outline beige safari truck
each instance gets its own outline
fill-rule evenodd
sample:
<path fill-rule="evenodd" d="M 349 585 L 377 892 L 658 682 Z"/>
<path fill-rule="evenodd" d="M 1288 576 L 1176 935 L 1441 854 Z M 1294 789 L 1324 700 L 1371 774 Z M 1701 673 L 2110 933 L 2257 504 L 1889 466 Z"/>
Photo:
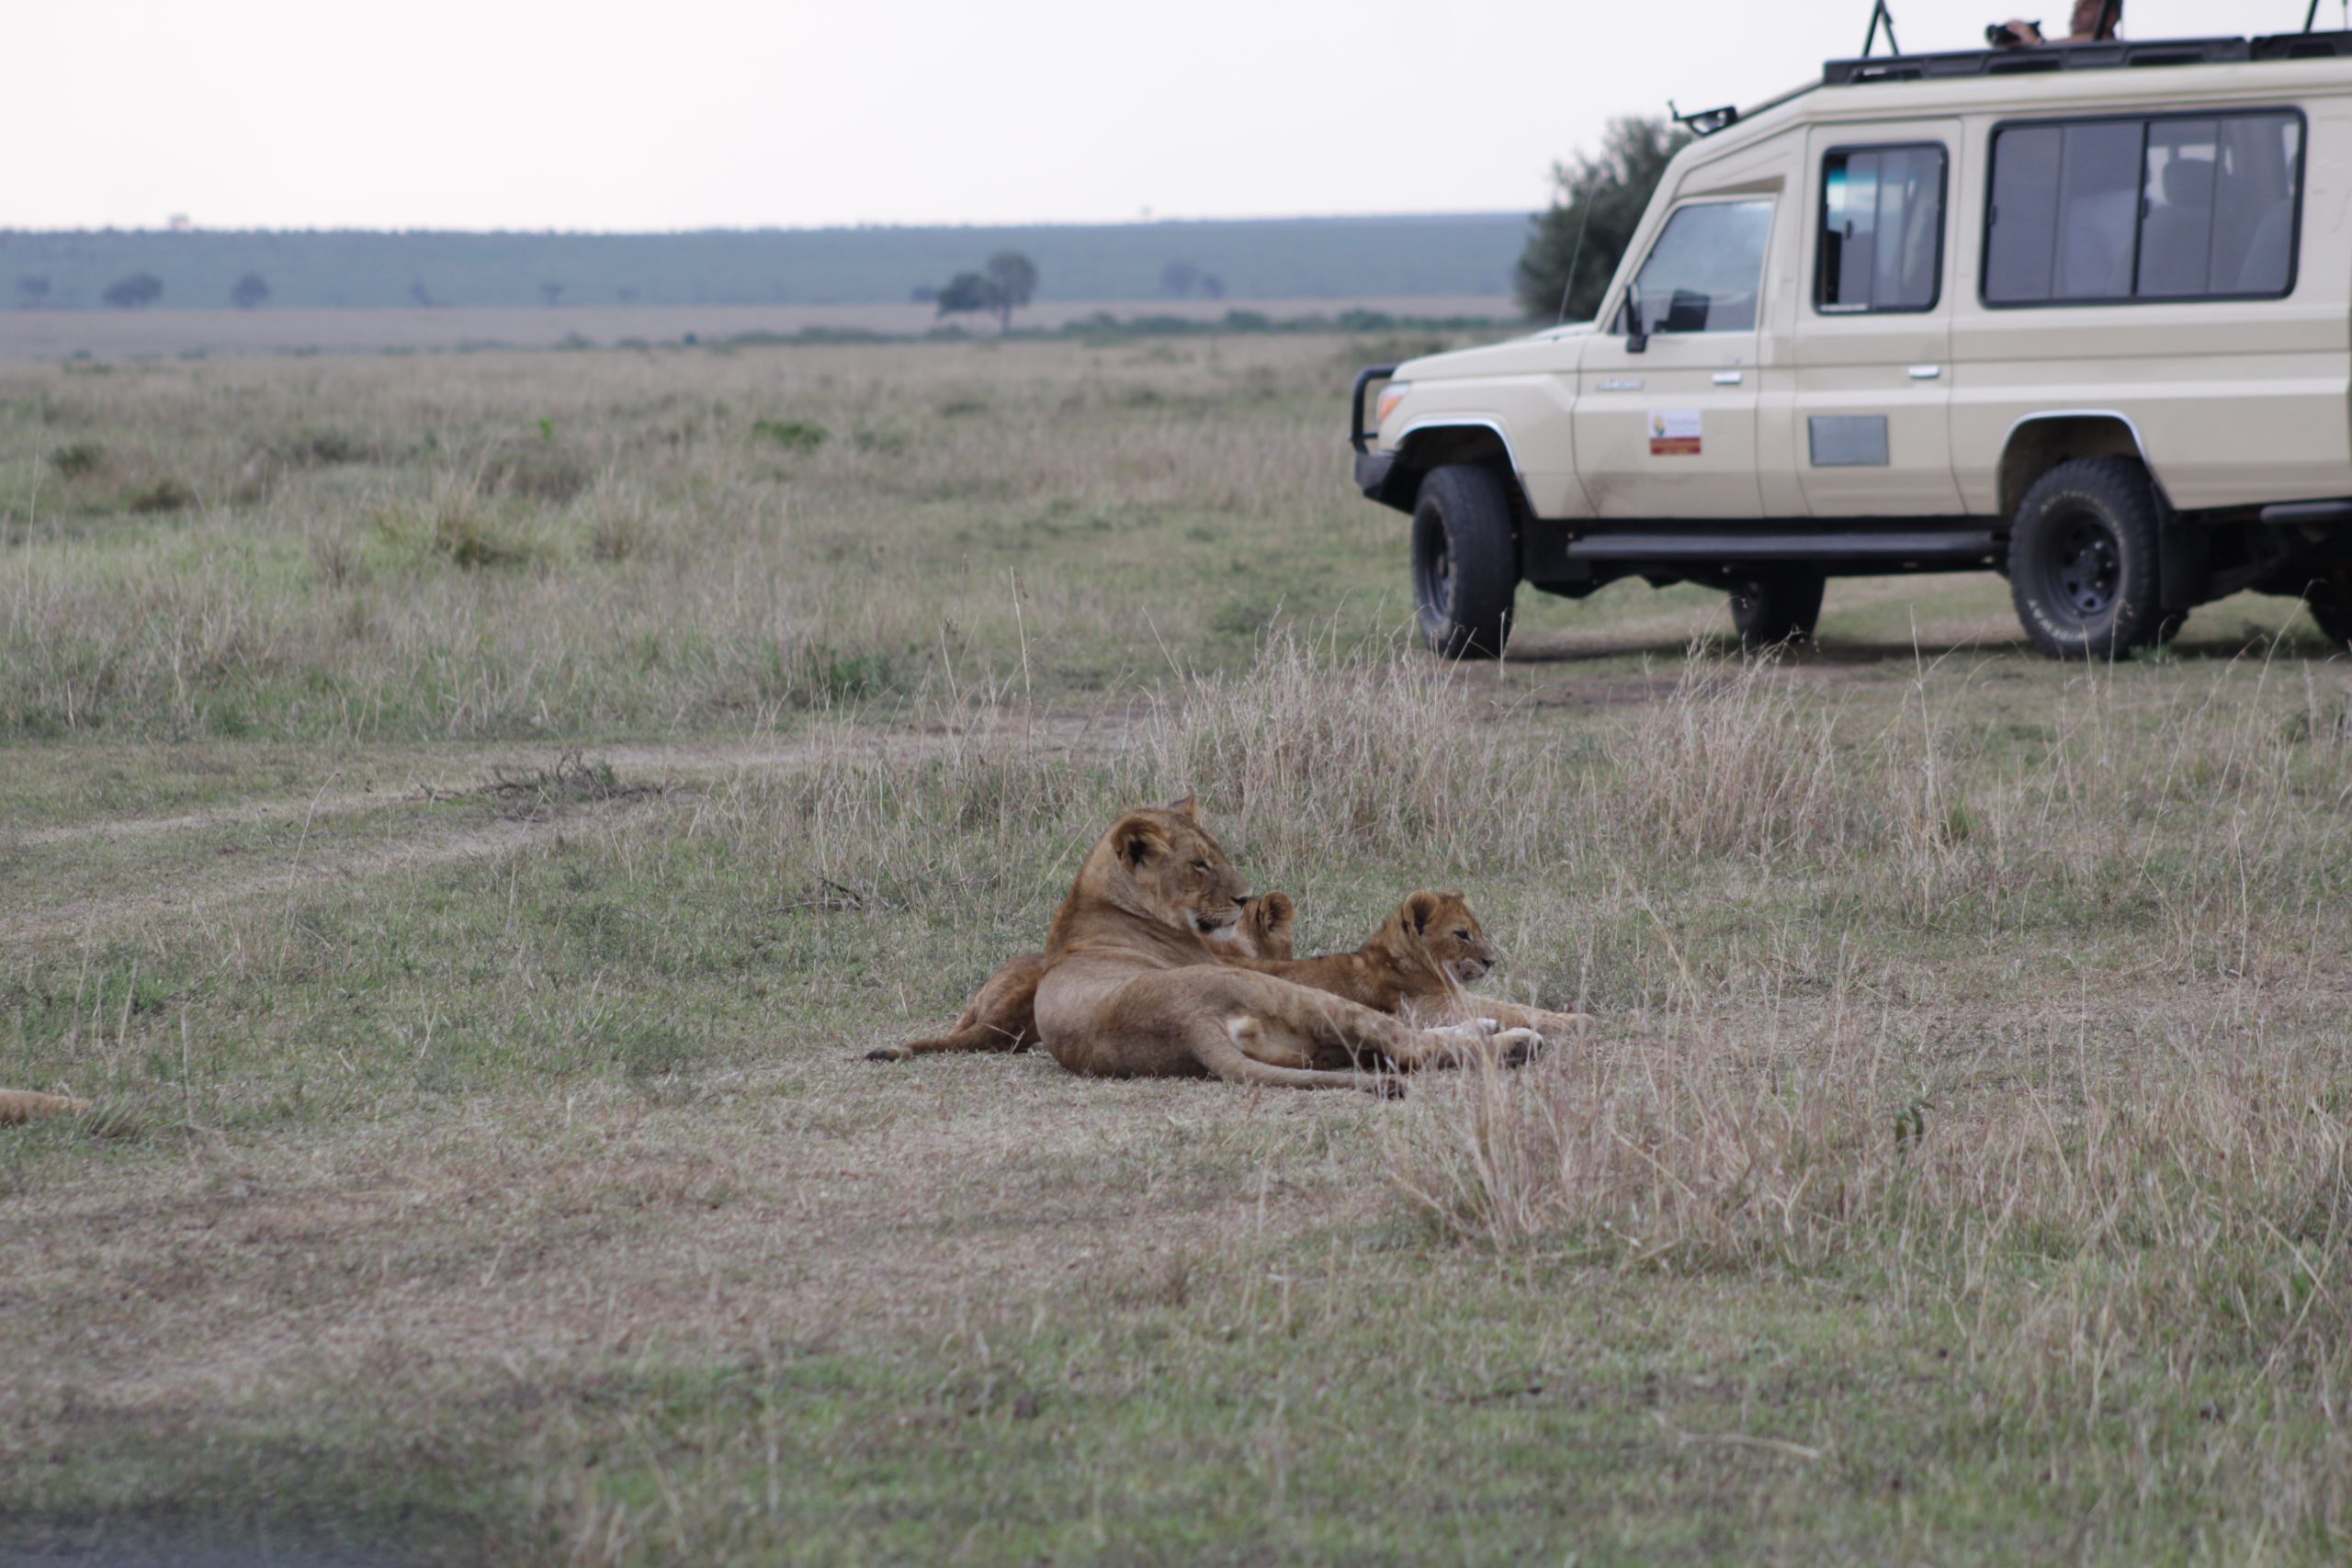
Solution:
<path fill-rule="evenodd" d="M 1724 590 L 1742 637 L 1768 643 L 1812 632 L 1829 577 L 1988 570 L 2007 575 L 2025 630 L 2050 655 L 2109 657 L 2165 638 L 2194 606 L 2247 589 L 2302 598 L 2330 637 L 2352 638 L 2352 33 L 2120 42 L 1830 62 L 1821 82 L 1751 111 L 1714 110 L 1666 172 L 1593 322 L 1364 371 L 1355 384 L 1351 435 L 1361 490 L 1408 514 L 1419 625 L 1429 646 L 1452 656 L 1501 654 L 1521 584 L 1578 598 L 1625 577 Z"/>

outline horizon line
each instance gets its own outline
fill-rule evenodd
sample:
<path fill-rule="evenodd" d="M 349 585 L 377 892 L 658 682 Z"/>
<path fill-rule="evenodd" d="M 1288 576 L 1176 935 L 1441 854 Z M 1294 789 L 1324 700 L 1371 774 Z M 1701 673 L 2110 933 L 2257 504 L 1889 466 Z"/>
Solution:
<path fill-rule="evenodd" d="M 962 222 L 872 222 L 812 225 L 707 226 L 661 229 L 492 228 L 318 225 L 302 227 L 174 225 L 39 227 L 0 225 L 0 239 L 111 234 L 172 237 L 252 235 L 367 234 L 388 236 L 552 237 L 630 239 L 719 235 L 829 234 L 876 232 L 1132 229 L 1209 225 L 1519 219 L 1533 216 L 1541 208 L 1474 209 L 1148 218 L 1115 220 L 998 220 Z"/>

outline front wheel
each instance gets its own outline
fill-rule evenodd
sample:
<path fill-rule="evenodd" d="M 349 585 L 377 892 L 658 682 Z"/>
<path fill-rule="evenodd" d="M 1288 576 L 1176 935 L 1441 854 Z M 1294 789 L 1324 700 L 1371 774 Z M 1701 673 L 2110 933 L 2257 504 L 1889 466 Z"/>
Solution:
<path fill-rule="evenodd" d="M 2012 597 L 2022 626 L 2036 647 L 2055 659 L 2113 658 L 2157 641 L 2165 627 L 2158 592 L 2159 529 L 2157 499 L 2143 468 L 2127 459 L 2098 458 L 2065 461 L 2051 470 L 2026 493 L 2012 525 L 2008 561 Z"/>
<path fill-rule="evenodd" d="M 1803 569 L 1763 569 L 1749 575 L 1736 586 L 1730 595 L 1731 616 L 1743 647 L 1754 649 L 1811 639 L 1819 619 L 1826 581 L 1820 571 Z"/>
<path fill-rule="evenodd" d="M 1423 640 L 1432 650 L 1450 658 L 1499 658 L 1510 636 L 1520 565 L 1512 512 L 1504 479 L 1493 468 L 1474 465 L 1447 465 L 1431 469 L 1421 483 L 1412 523 L 1412 561 L 1418 623 Z"/>

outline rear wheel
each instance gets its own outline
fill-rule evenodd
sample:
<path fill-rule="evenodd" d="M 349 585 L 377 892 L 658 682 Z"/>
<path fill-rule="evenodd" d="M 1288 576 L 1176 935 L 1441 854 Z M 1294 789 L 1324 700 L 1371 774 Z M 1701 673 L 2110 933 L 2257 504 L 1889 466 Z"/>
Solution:
<path fill-rule="evenodd" d="M 2069 460 L 2052 469 L 2028 491 L 2012 524 L 2008 560 L 2013 600 L 2022 626 L 2036 647 L 2054 658 L 2114 658 L 2158 640 L 2165 622 L 2158 593 L 2159 523 L 2156 496 L 2143 468 L 2126 458 Z"/>
<path fill-rule="evenodd" d="M 1818 623 L 1826 581 L 1820 571 L 1804 569 L 1781 568 L 1757 570 L 1732 590 L 1729 602 L 1734 625 L 1744 647 L 1757 648 L 1810 639 Z"/>
<path fill-rule="evenodd" d="M 2307 611 L 2324 636 L 2340 647 L 2352 646 L 2352 587 L 2331 581 L 2319 581 L 2312 584 L 2303 596 Z"/>
<path fill-rule="evenodd" d="M 1493 468 L 1474 465 L 1447 465 L 1432 469 L 1421 482 L 1412 525 L 1412 561 L 1419 627 L 1428 647 L 1445 657 L 1499 657 L 1508 640 L 1520 574 L 1511 506 L 1503 479 Z"/>

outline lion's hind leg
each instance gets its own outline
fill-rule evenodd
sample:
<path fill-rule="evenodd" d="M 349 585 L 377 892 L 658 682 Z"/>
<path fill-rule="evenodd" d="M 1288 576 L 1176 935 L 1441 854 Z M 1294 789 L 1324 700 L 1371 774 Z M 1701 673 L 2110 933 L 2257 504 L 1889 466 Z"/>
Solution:
<path fill-rule="evenodd" d="M 1313 1055 L 1255 1016 L 1243 1014 L 1226 1021 L 1223 1043 L 1216 1039 L 1214 1027 L 1202 1030 L 1194 1044 L 1194 1055 L 1216 1077 L 1226 1081 L 1267 1087 L 1308 1089 L 1354 1089 L 1389 1099 L 1402 1096 L 1402 1085 L 1393 1077 L 1380 1075 L 1316 1069 L 1309 1065 Z"/>
<path fill-rule="evenodd" d="M 1246 1021 L 1250 1033 L 1237 1040 L 1250 1055 L 1287 1066 L 1333 1063 L 1340 1056 L 1358 1066 L 1374 1065 L 1405 1071 L 1454 1066 L 1480 1049 L 1515 1049 L 1532 1037 L 1523 1031 L 1501 1039 L 1490 1025 L 1474 1021 L 1440 1031 L 1419 1029 L 1345 998 L 1271 976 L 1227 969 L 1219 975 L 1216 991 L 1227 1017 Z"/>
<path fill-rule="evenodd" d="M 1035 998 L 1045 967 L 1042 953 L 1019 955 L 1001 967 L 985 984 L 952 1031 L 941 1036 L 869 1051 L 868 1060 L 897 1061 L 922 1055 L 954 1052 L 1020 1053 L 1042 1042 L 1035 1021 Z"/>

